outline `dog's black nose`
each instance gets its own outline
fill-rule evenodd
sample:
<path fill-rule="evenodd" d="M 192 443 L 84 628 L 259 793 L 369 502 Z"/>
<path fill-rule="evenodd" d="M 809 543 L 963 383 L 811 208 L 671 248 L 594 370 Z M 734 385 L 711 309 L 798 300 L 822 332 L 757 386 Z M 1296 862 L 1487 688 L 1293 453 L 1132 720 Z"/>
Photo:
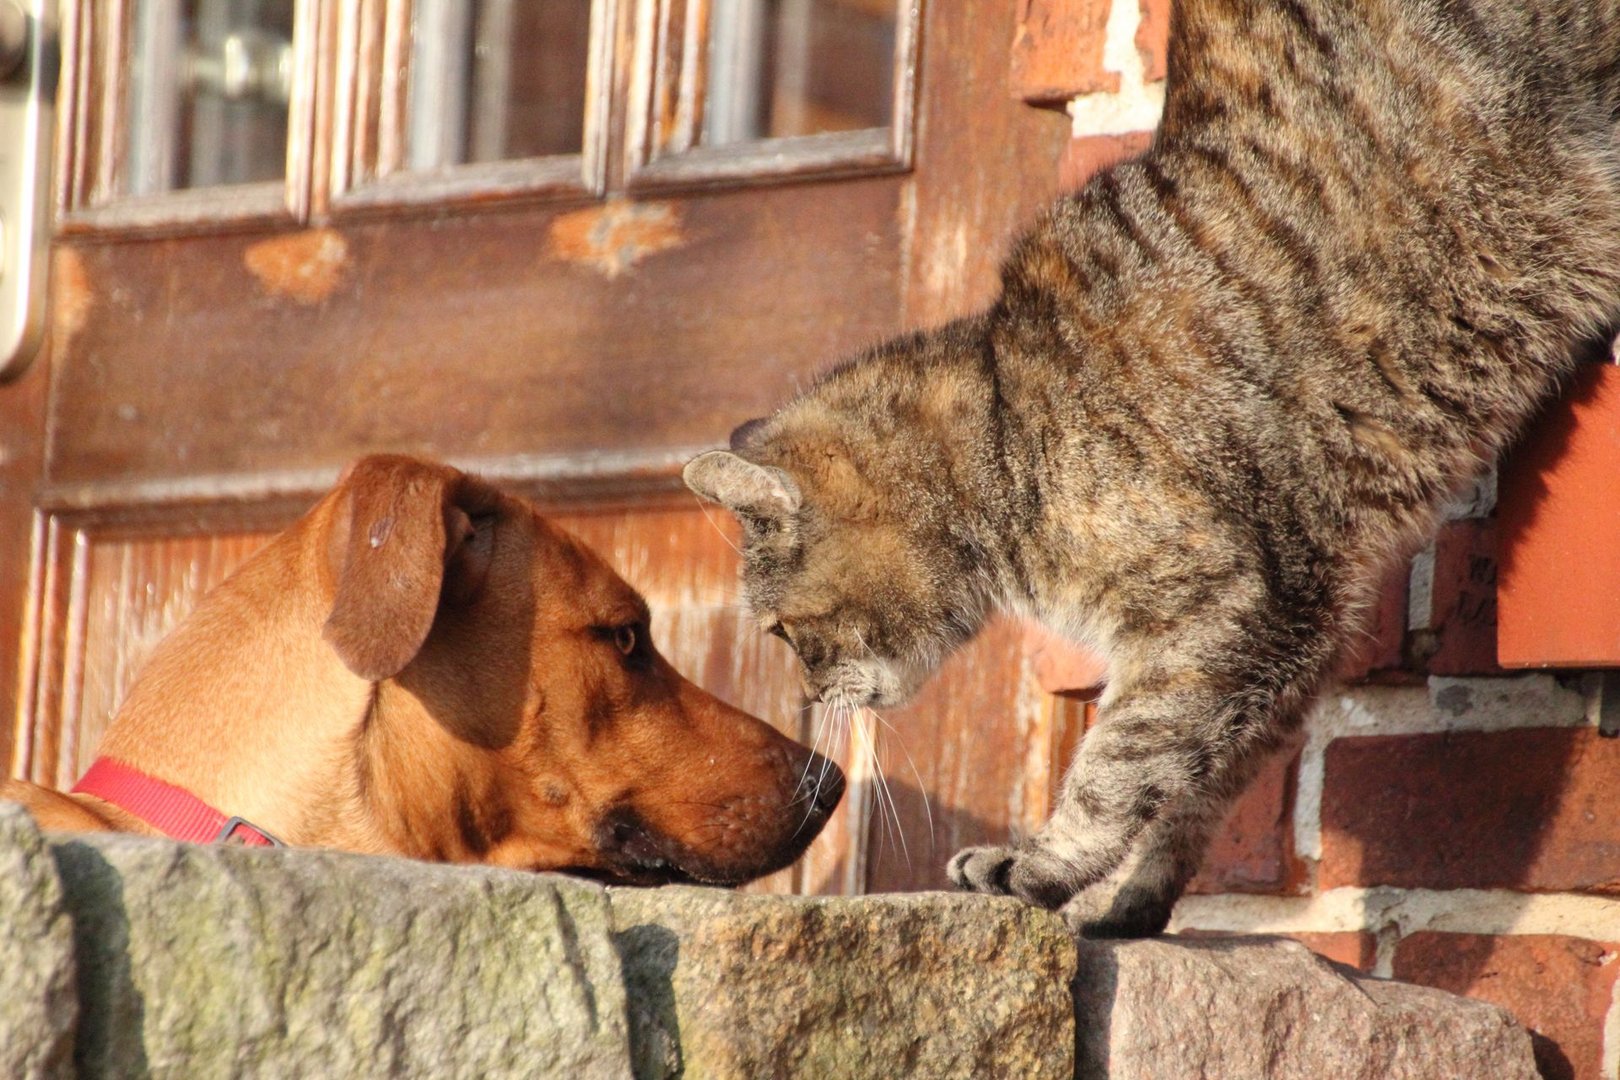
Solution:
<path fill-rule="evenodd" d="M 843 796 L 846 785 L 844 774 L 838 766 L 819 753 L 812 752 L 805 770 L 806 783 L 810 788 L 816 809 L 830 816 Z"/>

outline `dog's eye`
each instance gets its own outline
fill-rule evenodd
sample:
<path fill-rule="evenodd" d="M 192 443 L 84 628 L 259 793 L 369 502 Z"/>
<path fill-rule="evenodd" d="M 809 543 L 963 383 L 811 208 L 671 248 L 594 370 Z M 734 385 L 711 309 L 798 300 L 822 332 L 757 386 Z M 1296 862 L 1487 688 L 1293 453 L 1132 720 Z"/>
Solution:
<path fill-rule="evenodd" d="M 631 656 L 635 651 L 638 640 L 636 627 L 632 625 L 622 625 L 614 629 L 613 634 L 614 644 L 621 654 L 627 657 Z"/>

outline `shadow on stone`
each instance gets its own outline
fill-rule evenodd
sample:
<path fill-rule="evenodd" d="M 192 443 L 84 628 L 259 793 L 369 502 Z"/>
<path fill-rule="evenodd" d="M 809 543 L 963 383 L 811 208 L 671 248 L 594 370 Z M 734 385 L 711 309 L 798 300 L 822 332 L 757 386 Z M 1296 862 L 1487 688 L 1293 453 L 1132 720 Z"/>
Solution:
<path fill-rule="evenodd" d="M 44 839 L 22 808 L 0 802 L 0 969 L 6 979 L 0 994 L 0 1076 L 45 1080 L 72 1078 L 75 1037 L 79 1019 L 72 920 L 64 901 L 62 885 Z"/>
<path fill-rule="evenodd" d="M 1110 1041 L 1118 982 L 1118 960 L 1112 949 L 1097 949 L 1084 939 L 1077 939 L 1078 958 L 1076 976 L 1070 985 L 1075 1007 L 1075 1080 L 1107 1080 L 1110 1066 Z"/>
<path fill-rule="evenodd" d="M 1537 1067 L 1541 1074 L 1543 1080 L 1576 1080 L 1576 1071 L 1573 1064 L 1558 1044 L 1551 1038 L 1531 1030 L 1530 1037 Z"/>
<path fill-rule="evenodd" d="M 635 1076 L 642 1078 L 678 1077 L 683 1069 L 679 1023 L 673 979 L 680 953 L 679 937 L 672 931 L 659 925 L 643 924 L 615 933 L 612 939 L 620 957 L 626 991 L 631 1063 Z"/>
<path fill-rule="evenodd" d="M 75 1072 L 81 1076 L 149 1077 L 151 1073 L 143 1041 L 145 1002 L 133 979 L 130 951 L 130 926 L 124 898 L 124 883 L 120 873 L 99 850 L 82 843 L 66 842 L 52 845 L 50 849 L 63 882 L 66 906 L 72 921 L 81 1017 L 74 1049 Z"/>

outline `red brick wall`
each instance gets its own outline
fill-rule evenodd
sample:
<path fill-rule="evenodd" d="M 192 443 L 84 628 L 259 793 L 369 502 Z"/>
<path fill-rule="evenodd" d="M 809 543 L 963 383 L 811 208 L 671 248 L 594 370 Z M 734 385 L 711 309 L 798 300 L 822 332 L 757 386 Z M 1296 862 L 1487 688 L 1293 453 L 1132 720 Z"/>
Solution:
<path fill-rule="evenodd" d="M 1172 927 L 1180 932 L 1284 932 L 1331 958 L 1363 970 L 1451 990 L 1500 1004 L 1532 1029 L 1545 1076 L 1581 1080 L 1620 1080 L 1620 740 L 1600 737 L 1591 687 L 1577 676 L 1511 675 L 1496 667 L 1496 526 L 1494 484 L 1487 483 L 1460 504 L 1431 547 L 1388 581 L 1367 642 L 1347 672 L 1347 684 L 1318 708 L 1301 749 L 1274 762 L 1236 806 Z M 1076 187 L 1096 170 L 1149 146 L 1155 93 L 1162 93 L 1169 0 L 1059 0 L 1027 0 L 1011 90 L 1036 105 L 1066 104 L 1077 130 L 1060 167 L 1064 183 Z M 1052 690 L 1095 679 L 1096 666 L 1046 647 L 1043 682 Z"/>

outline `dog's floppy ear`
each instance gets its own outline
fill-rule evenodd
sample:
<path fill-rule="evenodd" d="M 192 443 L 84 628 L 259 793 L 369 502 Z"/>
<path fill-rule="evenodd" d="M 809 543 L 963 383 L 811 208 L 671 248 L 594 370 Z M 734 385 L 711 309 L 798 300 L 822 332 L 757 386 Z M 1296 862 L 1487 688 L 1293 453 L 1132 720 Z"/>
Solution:
<path fill-rule="evenodd" d="M 687 463 L 683 471 L 683 479 L 691 490 L 702 497 L 718 503 L 734 513 L 759 518 L 782 518 L 796 513 L 800 505 L 800 491 L 793 479 L 782 469 L 755 464 L 725 449 L 705 452 Z"/>
<path fill-rule="evenodd" d="M 457 470 L 404 457 L 379 455 L 362 459 L 347 470 L 339 486 L 346 489 L 346 506 L 339 509 L 328 539 L 328 554 L 335 584 L 334 604 L 324 627 L 324 637 L 351 671 L 374 682 L 394 676 L 416 656 L 432 627 L 443 592 L 450 599 L 464 599 L 480 585 L 488 567 L 488 543 L 480 543 L 472 519 L 455 498 L 464 478 Z M 454 568 L 453 588 L 446 588 L 446 565 Z"/>

